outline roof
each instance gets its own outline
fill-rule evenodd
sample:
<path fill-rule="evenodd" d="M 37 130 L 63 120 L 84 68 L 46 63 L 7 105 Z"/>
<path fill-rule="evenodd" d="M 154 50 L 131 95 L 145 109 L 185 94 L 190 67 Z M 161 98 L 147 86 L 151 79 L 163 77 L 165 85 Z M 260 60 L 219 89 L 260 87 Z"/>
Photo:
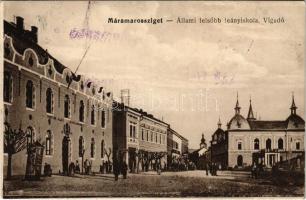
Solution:
<path fill-rule="evenodd" d="M 187 141 L 189 140 L 187 139 L 178 133 L 170 127 L 170 124 L 169 126 L 169 130 L 171 131 L 177 136 L 181 139 Z"/>
<path fill-rule="evenodd" d="M 113 103 L 113 108 L 114 110 L 117 109 L 120 111 L 122 111 L 126 109 L 129 109 L 142 115 L 149 118 L 161 123 L 165 124 L 165 125 L 169 126 L 169 124 L 154 117 L 153 115 L 146 112 L 141 109 L 133 108 L 126 105 L 123 104 L 125 103 L 120 103 L 114 100 Z"/>
<path fill-rule="evenodd" d="M 291 120 L 295 122 L 300 124 L 304 124 L 305 122 L 300 116 L 295 114 L 291 114 L 287 119 L 286 121 L 287 123 L 290 119 Z"/>
<path fill-rule="evenodd" d="M 189 154 L 193 154 L 198 153 L 199 156 L 203 155 L 208 149 L 206 148 L 200 148 L 195 150 L 193 149 L 189 149 L 188 152 Z"/>
<path fill-rule="evenodd" d="M 301 117 L 296 114 L 292 114 L 285 120 L 287 121 L 285 121 L 287 125 L 287 129 L 304 129 L 305 127 L 305 122 Z"/>
<path fill-rule="evenodd" d="M 220 128 L 218 128 L 214 133 L 213 135 L 215 134 L 219 135 L 217 134 L 223 134 L 224 132 L 224 130 Z"/>
<path fill-rule="evenodd" d="M 252 130 L 271 130 L 275 129 L 279 130 L 281 129 L 285 129 L 287 128 L 287 124 L 286 121 L 260 121 L 256 120 L 254 121 L 249 121 L 250 126 Z"/>
<path fill-rule="evenodd" d="M 247 120 L 241 115 L 239 114 L 235 114 L 235 117 L 234 115 L 228 124 L 229 128 L 230 129 L 249 129 L 249 125 Z"/>
<path fill-rule="evenodd" d="M 22 31 L 17 29 L 15 24 L 11 22 L 8 22 L 4 20 L 4 34 L 5 34 L 15 39 L 13 41 L 13 46 L 18 53 L 22 55 L 23 55 L 24 51 L 29 48 L 33 49 L 36 53 L 40 64 L 45 65 L 48 61 L 49 58 L 53 60 L 54 66 L 57 72 L 61 74 L 62 74 L 65 68 L 68 68 L 62 64 L 45 50 L 38 44 L 32 40 L 30 36 L 31 32 L 27 30 L 22 30 Z M 72 79 L 76 81 L 80 81 L 80 75 L 76 76 L 73 72 L 72 74 Z"/>

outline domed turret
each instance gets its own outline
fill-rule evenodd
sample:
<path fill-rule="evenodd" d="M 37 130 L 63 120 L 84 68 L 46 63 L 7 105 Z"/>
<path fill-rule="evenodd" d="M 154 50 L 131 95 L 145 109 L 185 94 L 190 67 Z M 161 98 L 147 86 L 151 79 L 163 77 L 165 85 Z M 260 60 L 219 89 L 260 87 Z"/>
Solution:
<path fill-rule="evenodd" d="M 204 134 L 202 134 L 202 136 L 200 146 L 201 149 L 204 148 L 208 147 L 207 146 L 204 136 Z"/>
<path fill-rule="evenodd" d="M 235 110 L 235 114 L 233 118 L 232 118 L 228 124 L 228 129 L 250 129 L 249 123 L 248 122 L 240 113 L 241 106 L 240 108 L 238 98 L 238 92 L 237 94 L 237 98 L 236 107 L 234 108 Z"/>

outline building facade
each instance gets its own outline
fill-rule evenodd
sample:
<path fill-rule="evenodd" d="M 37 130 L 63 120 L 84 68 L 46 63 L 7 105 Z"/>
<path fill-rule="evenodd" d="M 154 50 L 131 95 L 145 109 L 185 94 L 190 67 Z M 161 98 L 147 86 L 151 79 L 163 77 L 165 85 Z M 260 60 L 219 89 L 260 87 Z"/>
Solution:
<path fill-rule="evenodd" d="M 127 163 L 130 172 L 138 172 L 156 169 L 158 163 L 163 169 L 167 164 L 166 156 L 167 152 L 167 130 L 168 124 L 159 120 L 152 115 L 138 109 L 129 107 L 121 103 L 115 102 L 114 113 L 114 121 L 115 121 L 113 133 L 114 148 L 118 153 L 120 161 L 124 161 Z"/>
<path fill-rule="evenodd" d="M 211 142 L 210 155 L 210 159 L 209 159 L 212 163 L 216 163 L 219 167 L 219 168 L 223 169 L 227 168 L 228 164 L 228 132 L 223 130 L 221 127 L 222 126 L 220 118 L 218 124 L 218 129 L 216 130 L 212 136 Z"/>
<path fill-rule="evenodd" d="M 167 157 L 168 169 L 171 169 L 176 170 L 173 168 L 179 168 L 178 165 L 181 164 L 185 164 L 188 158 L 188 140 L 174 130 L 169 126 L 167 132 Z"/>
<path fill-rule="evenodd" d="M 273 166 L 277 163 L 298 157 L 304 157 L 304 145 L 305 122 L 296 112 L 297 108 L 293 96 L 290 109 L 291 111 L 290 115 L 284 120 L 278 120 L 270 121 L 258 120 L 254 117 L 251 99 L 247 118 L 244 118 L 240 113 L 240 108 L 238 98 L 235 107 L 235 114 L 227 125 L 227 130 L 225 131 L 219 128 L 212 137 L 212 160 L 219 162 L 225 167 L 243 167 L 249 166 L 254 163 L 261 164 L 269 168 Z M 218 139 L 218 135 L 222 136 L 220 140 Z M 228 164 L 225 166 L 224 163 Z"/>
<path fill-rule="evenodd" d="M 206 166 L 209 161 L 210 163 L 210 157 L 208 157 L 207 153 L 208 151 L 207 144 L 203 133 L 201 138 L 199 146 L 200 148 L 195 150 L 191 152 L 190 152 L 188 156 L 190 161 L 193 162 L 197 169 L 201 170 L 206 169 Z"/>
<path fill-rule="evenodd" d="M 112 94 L 84 77 L 83 76 L 74 74 L 71 70 L 63 65 L 48 53 L 48 52 L 38 45 L 38 30 L 35 26 L 29 31 L 24 29 L 23 18 L 17 17 L 17 23 L 4 21 L 4 123 L 13 130 L 22 130 L 27 136 L 26 141 L 28 145 L 37 141 L 44 145 L 44 152 L 43 161 L 51 165 L 54 173 L 61 172 L 67 173 L 69 163 L 78 161 L 81 166 L 82 160 L 88 159 L 92 166 L 92 171 L 98 171 L 103 160 L 111 159 L 110 153 L 112 152 Z M 13 174 L 24 174 L 26 168 L 27 152 L 24 148 L 21 152 L 13 155 L 12 162 Z M 7 163 L 6 144 L 4 144 L 4 171 L 7 171 Z"/>

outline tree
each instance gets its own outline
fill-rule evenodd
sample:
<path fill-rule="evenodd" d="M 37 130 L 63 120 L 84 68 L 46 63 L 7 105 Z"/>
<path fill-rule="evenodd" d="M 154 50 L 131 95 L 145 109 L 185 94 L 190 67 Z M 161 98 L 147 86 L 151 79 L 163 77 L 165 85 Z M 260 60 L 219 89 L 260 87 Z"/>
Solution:
<path fill-rule="evenodd" d="M 27 141 L 26 143 L 27 135 L 24 131 L 20 130 L 22 129 L 16 130 L 12 130 L 10 126 L 6 121 L 4 124 L 5 125 L 4 136 L 4 153 L 5 151 L 8 155 L 7 177 L 7 179 L 10 179 L 12 175 L 12 156 L 17 153 L 23 150 L 27 147 Z"/>
<path fill-rule="evenodd" d="M 105 153 L 107 157 L 108 163 L 107 169 L 110 169 L 110 157 L 112 154 L 112 150 L 110 147 L 108 152 L 106 148 L 105 151 Z"/>

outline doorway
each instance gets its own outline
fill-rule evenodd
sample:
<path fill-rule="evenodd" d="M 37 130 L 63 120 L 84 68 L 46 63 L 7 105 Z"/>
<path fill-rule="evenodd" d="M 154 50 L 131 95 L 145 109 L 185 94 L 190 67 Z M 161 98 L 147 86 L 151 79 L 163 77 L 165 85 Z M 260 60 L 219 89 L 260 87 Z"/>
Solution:
<path fill-rule="evenodd" d="M 243 159 L 242 155 L 239 155 L 237 158 L 237 165 L 238 167 L 242 167 L 243 165 Z"/>
<path fill-rule="evenodd" d="M 71 154 L 70 149 L 71 142 L 69 136 L 64 136 L 62 143 L 62 157 L 63 173 L 64 175 L 68 175 L 68 169 L 69 161 L 71 160 L 70 157 Z"/>

